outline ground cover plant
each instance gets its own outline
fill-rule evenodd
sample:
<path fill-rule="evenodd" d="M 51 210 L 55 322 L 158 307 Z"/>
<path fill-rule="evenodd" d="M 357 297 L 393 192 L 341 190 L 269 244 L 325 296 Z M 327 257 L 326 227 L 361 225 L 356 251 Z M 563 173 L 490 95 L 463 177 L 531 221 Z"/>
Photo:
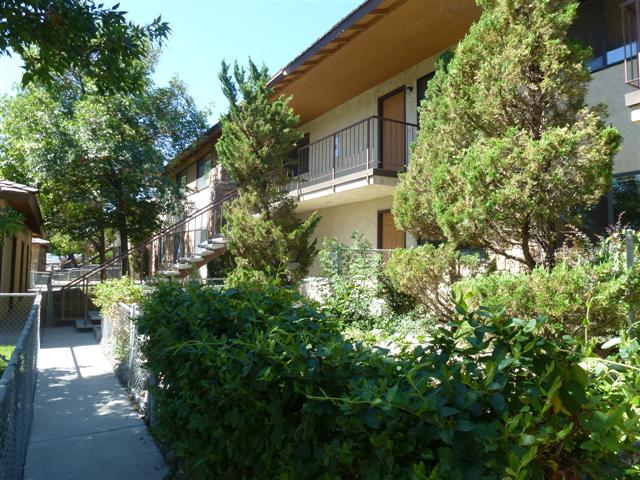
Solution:
<path fill-rule="evenodd" d="M 159 386 L 153 392 L 157 402 L 158 438 L 171 449 L 177 474 L 185 478 L 374 479 L 408 478 L 423 479 L 624 479 L 640 474 L 633 464 L 633 444 L 638 438 L 638 360 L 628 361 L 635 342 L 620 338 L 615 355 L 603 360 L 570 337 L 550 340 L 539 334 L 543 320 L 510 318 L 501 310 L 469 311 L 463 301 L 458 306 L 458 319 L 435 331 L 431 343 L 416 347 L 405 346 L 395 353 L 346 340 L 341 333 L 342 321 L 323 315 L 292 290 L 274 287 L 214 289 L 202 285 L 165 283 L 149 296 L 138 322 L 149 369 L 157 376 Z"/>

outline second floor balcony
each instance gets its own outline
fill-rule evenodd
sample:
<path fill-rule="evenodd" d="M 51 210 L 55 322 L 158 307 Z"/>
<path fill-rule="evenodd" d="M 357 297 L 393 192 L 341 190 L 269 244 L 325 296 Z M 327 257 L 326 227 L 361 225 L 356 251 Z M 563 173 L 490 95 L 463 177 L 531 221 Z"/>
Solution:
<path fill-rule="evenodd" d="M 289 172 L 291 181 L 287 189 L 291 192 L 302 192 L 329 187 L 374 175 L 396 176 L 398 172 L 404 170 L 408 162 L 410 145 L 416 140 L 418 129 L 417 125 L 401 121 L 375 116 L 367 118 L 325 137 L 299 148 L 296 155 L 289 163 Z"/>

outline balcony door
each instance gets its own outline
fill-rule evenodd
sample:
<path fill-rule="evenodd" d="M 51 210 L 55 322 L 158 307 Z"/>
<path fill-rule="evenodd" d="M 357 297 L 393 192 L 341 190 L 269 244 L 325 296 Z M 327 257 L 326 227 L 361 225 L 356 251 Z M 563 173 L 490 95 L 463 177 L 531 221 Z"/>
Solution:
<path fill-rule="evenodd" d="M 405 232 L 396 228 L 394 218 L 390 210 L 386 210 L 378 212 L 378 248 L 385 249 L 405 248 L 406 245 Z"/>
<path fill-rule="evenodd" d="M 405 106 L 405 87 L 403 86 L 379 98 L 379 124 L 380 153 L 379 166 L 383 169 L 393 171 L 397 171 L 403 168 L 405 164 L 406 148 L 406 138 L 405 123 L 406 119 Z"/>

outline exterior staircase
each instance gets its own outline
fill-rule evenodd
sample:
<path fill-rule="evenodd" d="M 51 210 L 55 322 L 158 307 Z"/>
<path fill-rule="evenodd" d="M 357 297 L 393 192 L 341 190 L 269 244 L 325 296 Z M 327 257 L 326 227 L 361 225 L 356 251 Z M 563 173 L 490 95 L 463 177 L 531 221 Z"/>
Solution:
<path fill-rule="evenodd" d="M 105 277 L 103 272 L 116 269 L 121 266 L 124 259 L 129 258 L 130 267 L 135 273 L 135 278 L 141 282 L 184 279 L 196 274 L 198 270 L 221 255 L 226 251 L 227 240 L 222 236 L 222 229 L 225 223 L 225 208 L 237 195 L 237 191 L 233 190 L 219 199 L 173 223 L 147 241 L 126 250 L 111 260 L 99 265 L 80 276 L 70 281 L 54 292 L 54 317 L 57 322 L 68 323 L 75 323 L 77 328 L 99 330 L 100 316 L 97 308 L 91 300 L 93 287 L 102 282 Z"/>

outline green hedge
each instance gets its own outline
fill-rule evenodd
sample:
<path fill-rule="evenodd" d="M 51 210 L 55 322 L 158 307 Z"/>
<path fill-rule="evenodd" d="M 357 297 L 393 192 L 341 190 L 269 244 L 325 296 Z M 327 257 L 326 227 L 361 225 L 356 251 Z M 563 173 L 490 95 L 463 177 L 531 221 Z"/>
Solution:
<path fill-rule="evenodd" d="M 578 363 L 584 359 L 571 339 L 554 344 L 535 333 L 538 322 L 507 319 L 496 313 L 465 314 L 461 320 L 437 331 L 430 346 L 404 347 L 395 356 L 382 349 L 370 349 L 343 340 L 338 322 L 322 316 L 291 290 L 270 288 L 261 290 L 229 289 L 223 292 L 199 285 L 182 286 L 163 283 L 145 302 L 138 328 L 144 337 L 143 351 L 160 384 L 153 392 L 157 402 L 158 438 L 169 447 L 179 475 L 192 479 L 455 479 L 630 478 L 639 471 L 625 470 L 617 455 L 638 438 L 637 406 L 631 399 L 638 395 L 634 381 L 618 382 L 627 370 L 613 376 L 606 365 L 601 365 L 590 375 Z"/>
<path fill-rule="evenodd" d="M 588 325 L 588 332 L 595 335 L 606 335 L 617 331 L 626 324 L 629 305 L 636 302 L 639 272 L 637 268 L 628 274 L 616 271 L 611 262 L 597 263 L 580 262 L 576 264 L 559 263 L 552 271 L 538 268 L 527 274 L 496 273 L 463 280 L 455 284 L 453 288 L 457 295 L 471 295 L 470 302 L 477 306 L 481 304 L 495 306 L 499 305 L 505 307 L 507 315 L 529 318 L 544 315 L 552 326 L 563 333 L 576 334 Z"/>

